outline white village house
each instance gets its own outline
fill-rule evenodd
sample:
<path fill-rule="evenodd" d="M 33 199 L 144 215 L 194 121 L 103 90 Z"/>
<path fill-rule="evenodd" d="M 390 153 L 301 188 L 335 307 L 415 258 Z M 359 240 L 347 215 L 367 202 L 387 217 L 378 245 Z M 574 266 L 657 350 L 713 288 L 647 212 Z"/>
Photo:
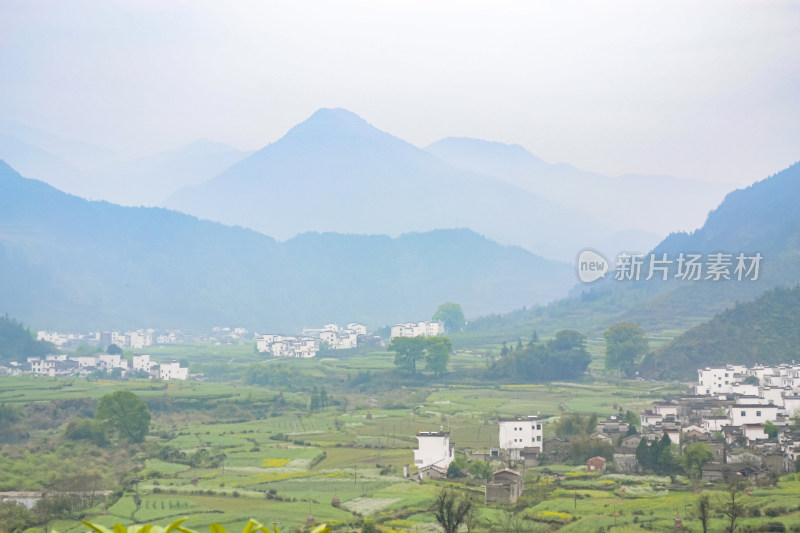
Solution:
<path fill-rule="evenodd" d="M 450 442 L 450 433 L 445 431 L 433 432 L 429 432 L 419 431 L 416 436 L 418 441 L 418 448 L 414 450 L 414 463 L 419 468 L 434 466 L 446 470 L 454 459 L 454 455 L 455 443 Z"/>
<path fill-rule="evenodd" d="M 444 325 L 440 322 L 433 322 L 423 321 L 416 323 L 405 323 L 397 324 L 391 327 L 391 338 L 400 337 L 436 336 L 444 334 Z"/>
<path fill-rule="evenodd" d="M 338 350 L 356 348 L 358 344 L 358 337 L 366 334 L 366 326 L 356 323 L 350 323 L 345 327 L 341 327 L 335 324 L 327 324 L 320 328 L 304 328 L 301 336 L 287 336 L 276 334 L 256 335 L 257 351 L 263 353 L 269 353 L 275 357 L 285 357 L 306 358 L 315 357 L 323 342 L 327 344 L 328 349 Z"/>
<path fill-rule="evenodd" d="M 532 415 L 527 417 L 499 418 L 499 445 L 500 449 L 508 452 L 510 459 L 515 460 L 521 459 L 521 453 L 527 449 L 535 453 L 539 453 L 543 451 L 543 432 L 542 421 L 539 416 Z"/>

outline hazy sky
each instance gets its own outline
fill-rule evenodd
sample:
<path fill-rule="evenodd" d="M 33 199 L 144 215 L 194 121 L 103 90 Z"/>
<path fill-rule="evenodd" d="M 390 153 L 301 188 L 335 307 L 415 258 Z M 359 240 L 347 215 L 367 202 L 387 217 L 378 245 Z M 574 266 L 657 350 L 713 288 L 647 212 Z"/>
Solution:
<path fill-rule="evenodd" d="M 200 137 L 227 142 L 244 149 L 255 149 L 275 140 L 320 107 L 345 107 L 376 126 L 421 147 L 444 136 L 467 136 L 521 144 L 549 162 L 563 161 L 605 174 L 658 173 L 744 183 L 765 177 L 800 159 L 800 3 L 760 1 L 577 2 L 563 1 L 344 1 L 340 2 L 164 0 L 0 0 L 0 118 L 107 146 L 129 156 L 175 148 Z"/>

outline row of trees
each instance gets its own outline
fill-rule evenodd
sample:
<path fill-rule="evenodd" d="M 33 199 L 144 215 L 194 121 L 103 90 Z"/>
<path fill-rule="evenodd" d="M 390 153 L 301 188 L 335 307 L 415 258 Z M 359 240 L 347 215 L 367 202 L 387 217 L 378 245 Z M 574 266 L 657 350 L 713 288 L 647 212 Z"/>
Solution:
<path fill-rule="evenodd" d="M 424 360 L 428 369 L 437 375 L 442 375 L 447 371 L 447 367 L 452 350 L 452 345 L 449 339 L 443 336 L 425 337 L 396 337 L 391 340 L 388 347 L 389 351 L 395 352 L 394 363 L 396 367 L 412 375 L 416 374 L 418 362 Z"/>
<path fill-rule="evenodd" d="M 215 468 L 220 466 L 227 457 L 225 453 L 214 453 L 206 448 L 202 448 L 193 452 L 187 453 L 170 446 L 163 446 L 159 451 L 158 458 L 166 462 L 182 464 L 198 468 Z"/>
<path fill-rule="evenodd" d="M 45 486 L 41 496 L 30 510 L 24 505 L 11 500 L 0 502 L 0 531 L 19 532 L 41 524 L 46 527 L 49 522 L 55 519 L 77 518 L 80 512 L 90 507 L 103 498 L 102 491 L 102 477 L 96 472 L 85 472 L 53 479 Z"/>
<path fill-rule="evenodd" d="M 514 350 L 506 347 L 506 354 L 502 356 L 491 365 L 489 373 L 492 377 L 533 382 L 577 379 L 583 375 L 590 362 L 591 357 L 586 348 L 586 337 L 575 330 L 562 330 L 556 333 L 555 338 L 542 342 L 532 340 L 526 346 L 519 342 Z"/>
<path fill-rule="evenodd" d="M 328 395 L 325 387 L 318 388 L 315 384 L 312 391 L 309 407 L 311 411 L 317 411 L 326 407 L 332 403 L 332 399 Z"/>
<path fill-rule="evenodd" d="M 660 440 L 650 443 L 645 438 L 641 440 L 636 451 L 636 457 L 641 467 L 672 478 L 683 471 L 690 479 L 697 480 L 701 478 L 701 470 L 704 465 L 713 459 L 713 454 L 707 444 L 700 442 L 692 443 L 685 448 L 683 454 L 679 456 L 679 448 L 671 442 L 669 436 L 665 434 Z"/>

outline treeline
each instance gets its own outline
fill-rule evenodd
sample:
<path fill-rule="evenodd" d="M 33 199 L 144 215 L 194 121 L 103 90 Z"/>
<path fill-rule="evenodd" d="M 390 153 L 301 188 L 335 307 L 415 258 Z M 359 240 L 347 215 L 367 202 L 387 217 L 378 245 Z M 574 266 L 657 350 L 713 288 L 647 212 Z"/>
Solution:
<path fill-rule="evenodd" d="M 694 378 L 698 368 L 730 364 L 775 364 L 800 360 L 800 285 L 792 288 L 779 288 L 767 292 L 752 302 L 740 303 L 710 320 L 689 330 L 658 351 L 645 357 L 641 364 L 641 372 L 648 377 L 675 378 Z"/>
<path fill-rule="evenodd" d="M 93 506 L 99 501 L 104 500 L 102 489 L 103 478 L 95 472 L 86 472 L 53 479 L 43 487 L 43 497 L 39 498 L 31 509 L 14 501 L 6 501 L 0 502 L 0 531 L 20 532 L 36 526 L 47 526 L 52 520 L 71 520 L 82 519 L 86 517 L 85 510 Z"/>
<path fill-rule="evenodd" d="M 492 378 L 514 381 L 535 382 L 561 380 L 573 380 L 582 377 L 592 358 L 586 348 L 586 337 L 575 330 L 562 330 L 556 333 L 555 338 L 542 342 L 535 336 L 529 343 L 524 344 L 520 341 L 513 347 L 503 347 L 500 358 L 493 362 L 486 373 Z"/>
<path fill-rule="evenodd" d="M 206 448 L 202 448 L 193 452 L 188 453 L 177 449 L 169 445 L 165 445 L 158 451 L 158 458 L 166 462 L 188 465 L 195 468 L 217 468 L 223 463 L 227 456 L 223 453 L 213 453 Z"/>
<path fill-rule="evenodd" d="M 16 405 L 4 403 L 0 404 L 0 444 L 20 442 L 27 440 L 31 431 L 52 429 L 60 426 L 66 420 L 78 417 L 92 417 L 97 405 L 97 400 L 86 398 L 79 398 L 75 399 L 65 399 L 48 402 L 32 402 L 20 407 Z"/>
<path fill-rule="evenodd" d="M 201 420 L 207 418 L 235 423 L 278 416 L 286 410 L 300 410 L 308 407 L 307 403 L 293 395 L 288 399 L 281 390 L 271 398 L 251 399 L 236 399 L 227 394 L 206 397 L 184 398 L 177 397 L 157 398 L 149 398 L 146 403 L 151 412 L 160 414 L 173 413 L 183 413 Z"/>
<path fill-rule="evenodd" d="M 24 361 L 27 357 L 42 356 L 56 351 L 56 347 L 51 343 L 43 341 L 37 341 L 34 335 L 29 328 L 25 328 L 22 323 L 17 321 L 7 315 L 0 317 L 0 361 Z"/>

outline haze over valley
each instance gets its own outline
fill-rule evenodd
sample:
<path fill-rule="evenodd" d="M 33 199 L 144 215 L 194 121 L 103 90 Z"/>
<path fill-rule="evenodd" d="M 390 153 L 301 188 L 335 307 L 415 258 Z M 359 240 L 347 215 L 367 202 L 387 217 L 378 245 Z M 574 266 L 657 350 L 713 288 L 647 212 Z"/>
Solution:
<path fill-rule="evenodd" d="M 800 11 L 796 2 L 686 1 L 557 2 L 506 0 L 499 2 L 180 0 L 0 1 L 0 533 L 67 533 L 491 533 L 798 532 L 800 528 L 800 295 Z"/>

